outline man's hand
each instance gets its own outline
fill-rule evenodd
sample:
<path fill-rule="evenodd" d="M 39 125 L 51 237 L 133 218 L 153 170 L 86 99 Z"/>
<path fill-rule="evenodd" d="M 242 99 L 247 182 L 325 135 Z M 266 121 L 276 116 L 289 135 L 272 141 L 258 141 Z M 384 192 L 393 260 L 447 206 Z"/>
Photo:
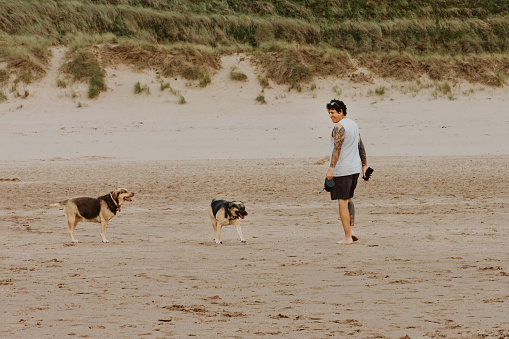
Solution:
<path fill-rule="evenodd" d="M 365 177 L 365 174 L 368 167 L 367 165 L 363 165 L 362 168 L 362 177 Z"/>
<path fill-rule="evenodd" d="M 330 167 L 329 166 L 328 172 L 327 170 L 326 178 L 330 180 L 331 179 L 333 179 L 334 175 L 334 168 Z"/>

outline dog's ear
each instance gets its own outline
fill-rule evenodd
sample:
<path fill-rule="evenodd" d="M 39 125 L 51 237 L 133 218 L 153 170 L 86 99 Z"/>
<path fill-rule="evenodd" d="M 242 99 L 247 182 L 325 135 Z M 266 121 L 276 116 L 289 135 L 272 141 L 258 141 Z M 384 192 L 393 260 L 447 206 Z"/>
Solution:
<path fill-rule="evenodd" d="M 120 190 L 116 190 L 110 193 L 112 197 L 115 201 L 118 201 L 118 196 L 120 192 Z"/>

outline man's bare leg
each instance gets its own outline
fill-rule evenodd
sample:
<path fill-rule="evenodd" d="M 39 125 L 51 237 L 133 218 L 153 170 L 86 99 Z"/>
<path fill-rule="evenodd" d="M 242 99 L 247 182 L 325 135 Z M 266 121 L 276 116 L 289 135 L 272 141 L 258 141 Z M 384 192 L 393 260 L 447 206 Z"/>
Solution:
<path fill-rule="evenodd" d="M 348 202 L 348 206 L 350 217 L 350 222 L 352 237 L 353 241 L 357 241 L 358 239 L 358 238 L 355 234 L 354 230 L 355 214 L 355 208 L 352 199 L 349 199 Z"/>
<path fill-rule="evenodd" d="M 339 213 L 340 217 L 343 227 L 345 235 L 345 237 L 344 241 L 336 242 L 339 244 L 351 244 L 353 243 L 352 234 L 350 223 L 350 215 L 348 207 L 348 200 L 344 200 L 340 199 L 338 200 L 339 208 Z"/>

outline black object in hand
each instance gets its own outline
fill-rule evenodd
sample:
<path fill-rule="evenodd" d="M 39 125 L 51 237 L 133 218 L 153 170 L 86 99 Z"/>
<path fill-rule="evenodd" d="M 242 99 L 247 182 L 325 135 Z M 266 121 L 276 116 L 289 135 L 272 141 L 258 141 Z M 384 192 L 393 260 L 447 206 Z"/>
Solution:
<path fill-rule="evenodd" d="M 363 178 L 366 181 L 368 181 L 370 177 L 373 172 L 373 169 L 370 167 L 368 167 Z"/>
<path fill-rule="evenodd" d="M 333 189 L 335 185 L 335 183 L 333 179 L 327 179 L 326 177 L 324 184 L 324 188 L 327 192 L 331 192 Z"/>

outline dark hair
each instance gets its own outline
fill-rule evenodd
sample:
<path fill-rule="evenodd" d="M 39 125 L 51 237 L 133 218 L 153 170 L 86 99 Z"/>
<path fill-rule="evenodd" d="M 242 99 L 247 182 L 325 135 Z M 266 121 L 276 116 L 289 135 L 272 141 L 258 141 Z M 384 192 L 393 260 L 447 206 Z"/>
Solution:
<path fill-rule="evenodd" d="M 347 108 L 343 101 L 332 99 L 326 106 L 327 109 L 333 109 L 337 111 L 337 112 L 341 112 L 339 111 L 342 110 L 344 116 L 345 115 L 346 117 L 347 113 Z"/>

